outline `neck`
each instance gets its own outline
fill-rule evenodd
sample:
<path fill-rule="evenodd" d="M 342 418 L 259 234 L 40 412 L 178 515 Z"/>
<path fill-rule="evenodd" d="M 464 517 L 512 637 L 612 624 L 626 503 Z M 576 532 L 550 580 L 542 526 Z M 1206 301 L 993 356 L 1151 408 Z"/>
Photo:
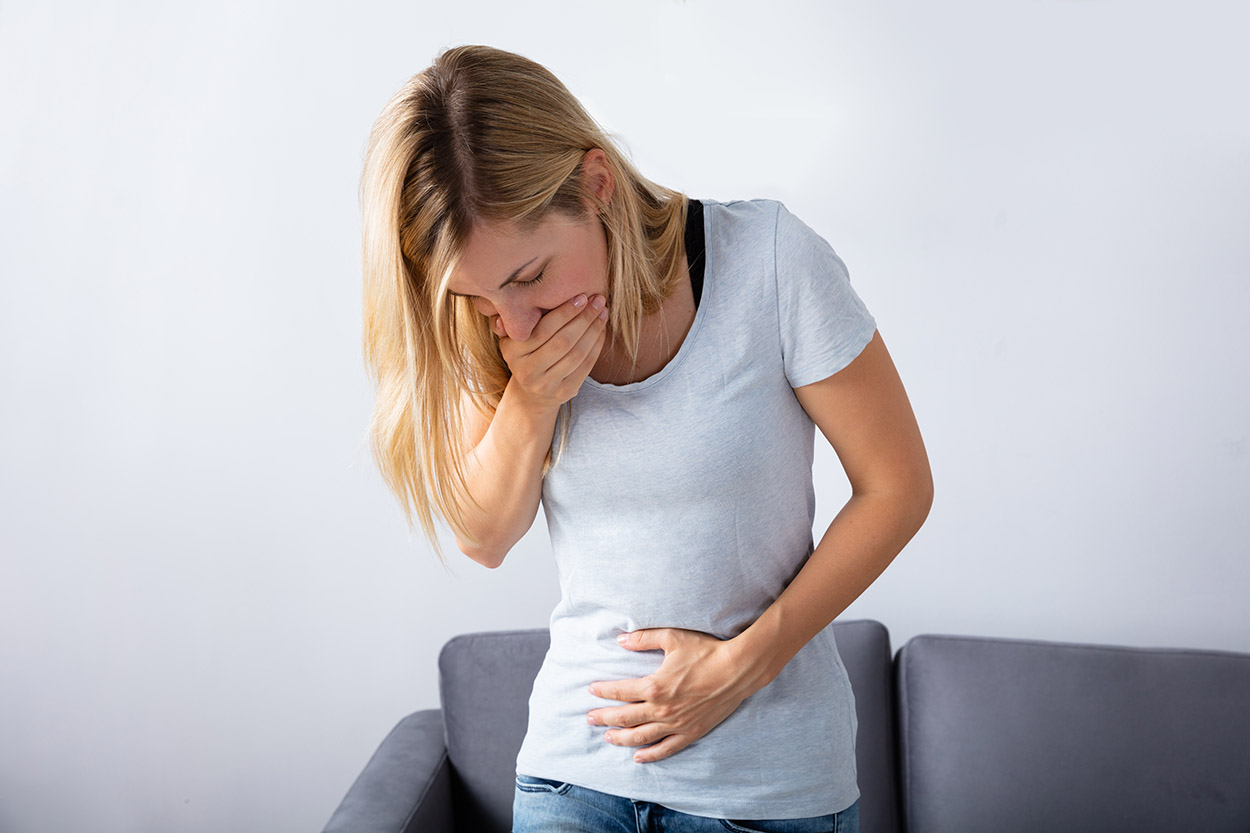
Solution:
<path fill-rule="evenodd" d="M 643 317 L 640 327 L 636 362 L 629 356 L 617 334 L 611 332 L 590 375 L 595 381 L 605 384 L 623 385 L 643 380 L 660 371 L 678 353 L 694 319 L 695 307 L 688 266 L 682 253 L 682 272 L 673 292 L 663 300 L 658 310 Z"/>

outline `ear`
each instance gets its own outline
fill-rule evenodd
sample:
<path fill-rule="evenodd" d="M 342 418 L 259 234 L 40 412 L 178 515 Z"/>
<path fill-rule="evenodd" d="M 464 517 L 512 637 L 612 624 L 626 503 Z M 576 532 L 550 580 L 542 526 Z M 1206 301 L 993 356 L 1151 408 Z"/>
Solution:
<path fill-rule="evenodd" d="M 582 175 L 588 186 L 599 198 L 604 203 L 609 203 L 614 192 L 615 182 L 605 152 L 599 148 L 593 148 L 585 153 L 582 162 Z"/>

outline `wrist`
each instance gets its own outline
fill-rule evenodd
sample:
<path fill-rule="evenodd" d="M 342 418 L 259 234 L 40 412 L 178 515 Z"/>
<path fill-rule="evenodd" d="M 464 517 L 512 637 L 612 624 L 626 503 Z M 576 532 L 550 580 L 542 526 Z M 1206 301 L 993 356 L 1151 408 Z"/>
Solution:
<path fill-rule="evenodd" d="M 512 418 L 521 422 L 529 429 L 548 436 L 553 429 L 559 410 L 560 404 L 535 396 L 513 380 L 509 380 L 500 401 L 499 409 L 508 411 Z"/>
<path fill-rule="evenodd" d="M 501 399 L 501 408 L 505 400 L 509 403 L 510 409 L 529 422 L 540 425 L 549 422 L 553 425 L 558 414 L 561 403 L 547 398 L 536 396 L 521 385 L 512 377 L 508 381 Z"/>
<path fill-rule="evenodd" d="M 763 615 L 737 637 L 730 640 L 737 653 L 737 661 L 743 669 L 743 678 L 748 681 L 750 694 L 754 693 L 770 684 L 779 674 L 790 657 L 782 654 L 778 649 L 780 640 L 776 625 L 772 619 Z"/>

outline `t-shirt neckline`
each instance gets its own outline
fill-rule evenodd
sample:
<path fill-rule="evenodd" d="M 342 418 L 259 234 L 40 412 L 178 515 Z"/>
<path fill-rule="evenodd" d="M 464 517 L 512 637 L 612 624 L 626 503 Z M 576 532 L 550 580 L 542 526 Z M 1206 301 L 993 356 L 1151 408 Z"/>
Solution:
<path fill-rule="evenodd" d="M 714 286 L 708 278 L 711 272 L 706 245 L 708 218 L 704 210 L 705 203 L 689 198 L 685 236 L 687 261 L 693 286 L 697 274 L 702 286 L 693 321 L 676 354 L 658 371 L 645 379 L 621 385 L 598 382 L 588 375 L 582 384 L 611 393 L 631 393 L 648 388 L 660 382 L 674 371 L 690 353 L 711 302 Z"/>

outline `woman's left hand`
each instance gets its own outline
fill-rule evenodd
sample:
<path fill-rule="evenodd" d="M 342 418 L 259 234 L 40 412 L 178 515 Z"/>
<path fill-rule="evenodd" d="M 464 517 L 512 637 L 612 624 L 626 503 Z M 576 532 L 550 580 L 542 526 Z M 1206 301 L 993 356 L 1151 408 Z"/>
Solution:
<path fill-rule="evenodd" d="M 594 709 L 587 714 L 589 724 L 616 727 L 605 733 L 605 742 L 623 746 L 650 746 L 634 754 L 634 761 L 641 763 L 667 758 L 703 736 L 728 717 L 744 699 L 767 685 L 763 662 L 743 655 L 740 644 L 697 631 L 677 628 L 648 628 L 625 634 L 621 646 L 634 651 L 663 650 L 665 654 L 661 667 L 647 677 L 593 683 L 589 689 L 594 696 L 627 702 L 623 705 Z"/>

